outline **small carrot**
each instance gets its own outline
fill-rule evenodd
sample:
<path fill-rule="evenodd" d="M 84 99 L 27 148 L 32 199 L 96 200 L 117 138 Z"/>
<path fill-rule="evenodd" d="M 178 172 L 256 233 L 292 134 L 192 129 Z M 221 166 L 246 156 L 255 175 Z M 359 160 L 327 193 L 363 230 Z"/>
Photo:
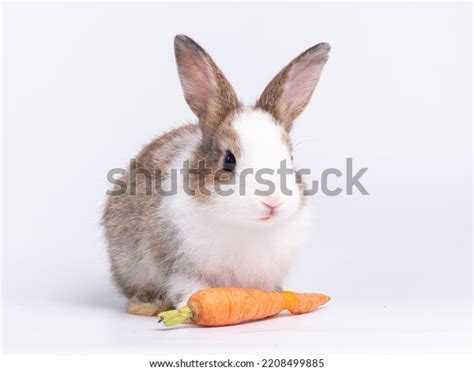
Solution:
<path fill-rule="evenodd" d="M 219 326 L 232 325 L 273 316 L 286 309 L 293 314 L 307 313 L 330 300 L 330 297 L 323 294 L 312 294 L 296 293 L 288 291 L 279 292 L 240 288 L 211 288 L 198 291 L 191 296 L 186 307 L 159 313 L 160 322 L 162 322 L 167 326 L 173 326 L 189 320 L 194 324 L 204 326 Z"/>

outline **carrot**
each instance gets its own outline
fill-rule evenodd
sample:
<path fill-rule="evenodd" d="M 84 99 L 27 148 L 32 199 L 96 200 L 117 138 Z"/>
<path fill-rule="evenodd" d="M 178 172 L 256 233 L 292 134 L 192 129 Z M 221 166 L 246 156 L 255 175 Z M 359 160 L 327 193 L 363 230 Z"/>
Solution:
<path fill-rule="evenodd" d="M 303 294 L 286 291 L 280 292 L 238 288 L 211 288 L 198 291 L 191 296 L 186 307 L 159 313 L 160 322 L 162 322 L 167 326 L 173 326 L 189 320 L 193 324 L 204 326 L 219 326 L 232 325 L 273 316 L 286 309 L 293 314 L 307 313 L 330 300 L 330 297 L 323 294 Z"/>

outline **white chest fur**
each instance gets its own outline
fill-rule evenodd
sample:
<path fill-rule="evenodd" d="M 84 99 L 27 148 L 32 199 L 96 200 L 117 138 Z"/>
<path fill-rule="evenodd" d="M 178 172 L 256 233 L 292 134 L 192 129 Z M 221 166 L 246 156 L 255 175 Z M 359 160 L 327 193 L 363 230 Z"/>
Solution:
<path fill-rule="evenodd" d="M 305 206 L 295 214 L 292 219 L 266 225 L 240 227 L 227 224 L 207 214 L 206 210 L 194 207 L 192 211 L 180 212 L 176 219 L 178 227 L 183 235 L 182 255 L 188 258 L 196 272 L 210 280 L 213 286 L 236 287 L 253 287 L 263 289 L 274 289 L 281 284 L 297 248 L 301 246 L 306 238 L 309 230 L 309 212 Z"/>

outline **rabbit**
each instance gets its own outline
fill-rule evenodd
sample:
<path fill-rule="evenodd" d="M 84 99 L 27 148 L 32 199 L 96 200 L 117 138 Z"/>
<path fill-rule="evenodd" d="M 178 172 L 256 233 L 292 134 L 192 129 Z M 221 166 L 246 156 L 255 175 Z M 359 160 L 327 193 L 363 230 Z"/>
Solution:
<path fill-rule="evenodd" d="M 308 49 L 294 59 L 274 77 L 252 107 L 241 104 L 229 82 L 205 50 L 186 35 L 177 35 L 173 41 L 179 77 L 187 104 L 198 119 L 197 123 L 183 125 L 164 134 L 143 147 L 120 180 L 128 191 L 108 196 L 101 221 L 104 231 L 113 279 L 120 290 L 128 299 L 127 312 L 134 314 L 152 316 L 162 311 L 183 306 L 194 291 L 212 287 L 242 287 L 266 290 L 279 290 L 295 253 L 308 237 L 310 229 L 310 215 L 304 183 L 293 167 L 291 132 L 294 121 L 307 105 L 318 82 L 330 50 L 329 44 L 321 43 Z M 278 169 L 284 161 L 290 174 L 285 193 L 280 189 L 282 178 L 273 173 L 266 179 L 275 186 L 273 192 L 266 192 L 256 176 L 257 169 Z M 253 173 L 240 182 L 244 169 L 254 169 Z M 155 173 L 154 187 L 149 187 L 147 177 Z M 217 186 L 232 190 L 232 194 L 220 194 Z M 157 189 L 170 190 L 174 186 L 174 194 L 165 194 Z"/>

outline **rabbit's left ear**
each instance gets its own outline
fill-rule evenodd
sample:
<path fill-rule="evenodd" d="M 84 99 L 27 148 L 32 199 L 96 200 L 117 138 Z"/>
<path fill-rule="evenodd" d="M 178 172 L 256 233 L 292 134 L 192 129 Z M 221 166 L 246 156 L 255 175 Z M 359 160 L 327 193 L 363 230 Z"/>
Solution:
<path fill-rule="evenodd" d="M 319 80 L 323 68 L 328 58 L 330 47 L 328 43 L 321 43 L 307 50 L 298 56 L 279 72 L 267 86 L 257 102 L 256 107 L 260 108 L 269 112 L 289 131 L 293 124 L 294 119 L 302 112 L 308 103 Z"/>

